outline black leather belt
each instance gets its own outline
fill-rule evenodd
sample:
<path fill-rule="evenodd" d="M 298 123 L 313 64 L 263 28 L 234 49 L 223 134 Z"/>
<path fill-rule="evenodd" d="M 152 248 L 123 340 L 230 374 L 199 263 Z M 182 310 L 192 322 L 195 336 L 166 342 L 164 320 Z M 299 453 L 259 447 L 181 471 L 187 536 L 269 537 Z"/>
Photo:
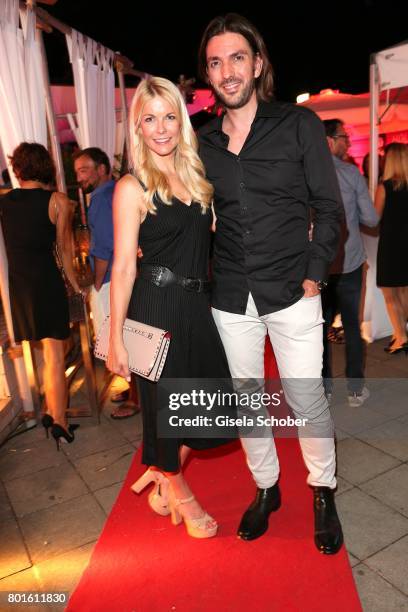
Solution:
<path fill-rule="evenodd" d="M 183 277 L 176 274 L 166 267 L 158 265 L 142 264 L 140 268 L 139 277 L 148 280 L 158 287 L 167 287 L 175 284 L 180 286 L 186 290 L 199 293 L 210 291 L 210 281 L 204 279 Z"/>

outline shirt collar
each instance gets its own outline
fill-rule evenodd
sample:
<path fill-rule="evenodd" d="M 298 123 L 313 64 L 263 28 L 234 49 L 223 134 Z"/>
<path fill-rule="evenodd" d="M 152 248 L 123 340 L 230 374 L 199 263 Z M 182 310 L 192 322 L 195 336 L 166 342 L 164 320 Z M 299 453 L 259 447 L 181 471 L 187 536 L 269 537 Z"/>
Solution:
<path fill-rule="evenodd" d="M 91 199 L 97 194 L 101 194 L 106 191 L 109 191 L 113 186 L 115 182 L 113 179 L 111 179 L 107 181 L 98 186 L 98 187 L 91 192 Z"/>
<path fill-rule="evenodd" d="M 332 154 L 333 162 L 334 160 L 334 165 L 342 166 L 346 164 L 346 162 L 345 162 L 339 158 L 335 155 Z"/>
<path fill-rule="evenodd" d="M 258 104 L 255 120 L 258 118 L 274 118 L 281 117 L 284 113 L 284 104 L 275 101 L 267 102 L 260 101 Z M 225 112 L 221 115 L 216 117 L 199 130 L 200 135 L 209 135 L 218 132 L 222 132 L 222 122 Z"/>
<path fill-rule="evenodd" d="M 283 104 L 275 101 L 269 102 L 264 102 L 262 101 L 258 103 L 257 112 L 255 118 L 261 117 L 265 118 L 274 117 L 278 117 L 282 116 L 283 112 Z"/>

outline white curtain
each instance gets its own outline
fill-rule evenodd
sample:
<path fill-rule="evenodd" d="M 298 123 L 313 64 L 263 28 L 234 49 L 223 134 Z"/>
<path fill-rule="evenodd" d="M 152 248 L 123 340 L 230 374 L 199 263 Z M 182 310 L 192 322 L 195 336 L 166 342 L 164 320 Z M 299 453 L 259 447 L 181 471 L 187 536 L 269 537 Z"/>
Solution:
<path fill-rule="evenodd" d="M 115 158 L 113 166 L 119 176 L 119 174 L 122 164 L 122 159 L 124 151 L 125 139 L 125 131 L 123 121 L 119 120 L 116 125 L 115 144 Z"/>
<path fill-rule="evenodd" d="M 0 137 L 3 151 L 6 159 L 22 141 L 37 142 L 47 146 L 47 131 L 41 53 L 40 46 L 36 38 L 36 20 L 34 12 L 29 8 L 19 12 L 19 0 L 1 0 L 0 10 Z M 13 344 L 14 339 L 8 290 L 8 268 L 2 232 L 0 230 L 0 286 L 9 337 Z M 30 411 L 33 407 L 22 358 L 14 360 L 19 386 L 20 396 L 23 401 L 24 409 Z M 13 185 L 18 186 L 16 179 L 9 168 Z"/>
<path fill-rule="evenodd" d="M 40 46 L 35 36 L 35 13 L 29 8 L 19 15 L 19 5 L 18 0 L 2 0 L 0 14 L 0 134 L 3 150 L 6 156 L 10 155 L 16 146 L 23 141 L 38 142 L 47 146 L 47 136 L 46 117 Z M 22 29 L 19 24 L 19 16 L 21 16 Z M 18 186 L 13 176 L 13 185 Z"/>
<path fill-rule="evenodd" d="M 2 149 L 1 142 L 1 138 L 0 141 L 0 171 L 3 172 L 7 167 L 7 166 L 6 160 Z M 0 187 L 4 184 L 2 178 L 0 178 Z"/>
<path fill-rule="evenodd" d="M 75 114 L 71 113 L 67 113 L 67 115 L 66 115 L 69 125 L 70 128 L 73 133 L 76 140 L 80 147 L 82 148 L 81 144 L 81 136 L 77 121 L 78 119 L 78 115 L 76 112 Z"/>
<path fill-rule="evenodd" d="M 116 120 L 115 113 L 114 90 L 115 85 L 113 68 L 114 52 L 102 46 L 91 39 L 72 29 L 71 34 L 66 36 L 69 55 L 73 70 L 77 108 L 78 134 L 80 148 L 95 146 L 101 148 L 108 156 L 112 164 L 114 157 Z"/>

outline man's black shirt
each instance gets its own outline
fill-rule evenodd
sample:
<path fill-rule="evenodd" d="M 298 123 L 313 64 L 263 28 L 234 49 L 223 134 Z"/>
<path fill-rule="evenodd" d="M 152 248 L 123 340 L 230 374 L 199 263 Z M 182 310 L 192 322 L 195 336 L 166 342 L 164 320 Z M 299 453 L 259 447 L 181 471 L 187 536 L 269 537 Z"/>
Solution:
<path fill-rule="evenodd" d="M 227 151 L 229 137 L 222 131 L 222 117 L 216 118 L 199 131 L 200 155 L 205 165 L 208 179 L 215 186 L 214 205 L 217 221 L 214 246 L 213 275 L 214 282 L 213 305 L 217 309 L 239 314 L 245 314 L 249 291 L 251 292 L 260 316 L 286 308 L 303 296 L 302 284 L 305 279 L 326 280 L 329 265 L 335 256 L 343 208 L 337 178 L 321 121 L 312 111 L 289 104 L 274 102 L 268 103 L 260 102 L 251 129 L 239 155 Z M 309 242 L 309 228 L 312 208 L 314 225 L 313 241 Z"/>

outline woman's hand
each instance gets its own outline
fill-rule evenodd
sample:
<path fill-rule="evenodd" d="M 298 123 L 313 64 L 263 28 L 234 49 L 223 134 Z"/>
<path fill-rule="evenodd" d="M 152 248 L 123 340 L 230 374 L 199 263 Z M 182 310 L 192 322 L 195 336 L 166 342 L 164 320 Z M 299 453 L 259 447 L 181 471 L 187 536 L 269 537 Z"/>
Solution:
<path fill-rule="evenodd" d="M 73 287 L 75 294 L 80 295 L 84 301 L 86 300 L 89 292 L 89 287 L 80 287 L 77 283 L 76 286 Z"/>
<path fill-rule="evenodd" d="M 91 288 L 90 286 L 85 286 L 87 287 L 81 287 L 79 288 L 79 292 L 82 296 L 84 300 L 87 298 L 90 292 Z"/>
<path fill-rule="evenodd" d="M 109 347 L 108 356 L 106 363 L 107 368 L 112 372 L 124 378 L 129 383 L 131 379 L 128 365 L 129 361 L 128 353 L 123 343 L 117 345 L 110 341 Z"/>

